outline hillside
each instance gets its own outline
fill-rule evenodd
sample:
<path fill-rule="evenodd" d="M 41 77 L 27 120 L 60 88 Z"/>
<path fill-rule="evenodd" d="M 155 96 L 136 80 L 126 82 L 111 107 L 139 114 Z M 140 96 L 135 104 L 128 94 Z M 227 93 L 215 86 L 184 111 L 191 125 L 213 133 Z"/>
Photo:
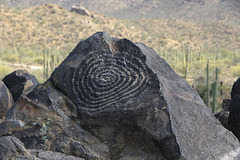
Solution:
<path fill-rule="evenodd" d="M 19 68 L 26 69 L 38 77 L 39 82 L 43 82 L 49 77 L 52 72 L 64 59 L 68 55 L 78 42 L 86 38 L 99 31 L 104 31 L 113 37 L 122 38 L 127 38 L 135 42 L 143 42 L 164 57 L 177 73 L 189 82 L 189 84 L 194 85 L 199 94 L 204 98 L 205 94 L 205 86 L 206 62 L 210 59 L 210 67 L 211 81 L 214 81 L 215 69 L 217 66 L 220 72 L 219 79 L 224 85 L 221 87 L 224 91 L 222 97 L 226 97 L 229 93 L 229 89 L 238 76 L 240 76 L 240 58 L 239 54 L 240 46 L 240 27 L 228 25 L 220 23 L 199 24 L 194 22 L 170 19 L 160 19 L 121 20 L 91 12 L 89 16 L 83 16 L 52 4 L 46 4 L 23 9 L 2 7 L 0 11 L 0 78 L 12 71 Z"/>
<path fill-rule="evenodd" d="M 16 7 L 28 7 L 39 4 L 47 3 L 51 3 L 56 4 L 69 10 L 72 5 L 79 5 L 83 6 L 92 11 L 112 16 L 119 18 L 128 19 L 148 18 L 163 19 L 179 19 L 198 22 L 211 23 L 216 22 L 221 23 L 225 23 L 233 25 L 240 25 L 240 13 L 239 15 L 240 1 L 238 0 L 179 0 L 177 1 L 161 0 L 104 0 L 98 1 L 100 0 L 73 0 L 69 1 L 65 0 L 37 0 L 39 1 L 27 0 L 23 1 L 19 0 L 0 0 L 8 5 Z"/>
<path fill-rule="evenodd" d="M 98 14 L 91 13 L 91 16 L 84 16 L 69 11 L 55 5 L 42 5 L 24 9 L 16 9 L 12 8 L 8 9 L 2 8 L 0 14 L 0 41 L 2 46 L 14 47 L 23 46 L 41 46 L 44 44 L 51 46 L 56 46 L 59 48 L 68 46 L 72 47 L 82 39 L 84 39 L 89 36 L 98 31 L 105 31 L 115 37 L 121 38 L 126 37 L 136 42 L 143 42 L 155 49 L 160 47 L 163 48 L 168 48 L 170 47 L 177 48 L 184 44 L 187 44 L 193 48 L 199 48 L 204 46 L 211 47 L 234 49 L 240 48 L 240 27 L 225 25 L 220 23 L 204 24 L 200 24 L 178 20 L 164 20 L 150 19 L 130 21 L 119 20 Z"/>

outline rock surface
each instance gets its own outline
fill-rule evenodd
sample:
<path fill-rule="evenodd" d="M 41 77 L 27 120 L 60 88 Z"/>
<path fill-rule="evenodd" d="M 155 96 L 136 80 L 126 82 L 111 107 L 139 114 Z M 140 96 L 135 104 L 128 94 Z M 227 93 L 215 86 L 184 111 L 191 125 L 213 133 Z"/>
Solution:
<path fill-rule="evenodd" d="M 38 150 L 27 150 L 33 155 L 34 155 L 42 160 L 84 160 L 84 159 L 72 156 L 68 156 L 64 154 L 57 152 L 48 151 Z"/>
<path fill-rule="evenodd" d="M 17 138 L 9 136 L 3 136 L 5 137 L 0 137 L 0 159 L 3 160 L 20 160 L 18 159 L 27 160 L 37 160 L 36 157 L 32 156 L 25 148 L 22 142 L 17 139 Z"/>
<path fill-rule="evenodd" d="M 108 159 L 108 149 L 106 145 L 99 140 L 96 136 L 92 135 L 83 129 L 74 120 L 77 116 L 77 108 L 65 95 L 60 92 L 53 86 L 50 80 L 43 84 L 38 86 L 31 92 L 25 96 L 21 96 L 17 101 L 14 107 L 8 116 L 8 119 L 16 119 L 24 121 L 24 126 L 16 130 L 12 135 L 16 137 L 23 142 L 27 149 L 38 149 L 38 150 L 58 152 L 68 155 L 79 157 L 86 159 Z"/>
<path fill-rule="evenodd" d="M 13 104 L 13 101 L 12 96 L 8 89 L 2 81 L 0 81 L 0 119 L 4 119 L 8 111 L 9 111 Z"/>
<path fill-rule="evenodd" d="M 24 144 L 31 156 L 43 159 L 52 159 L 56 157 L 92 160 L 92 159 L 111 160 L 150 160 L 205 159 L 209 160 L 216 159 L 236 159 L 240 153 L 240 144 L 236 137 L 222 126 L 205 105 L 197 93 L 173 71 L 169 65 L 151 49 L 141 43 L 134 43 L 126 39 L 118 39 L 110 37 L 106 33 L 100 32 L 79 43 L 76 47 L 53 73 L 48 81 L 35 87 L 32 91 L 17 98 L 15 104 L 8 113 L 6 121 L 0 123 L 0 135 L 11 135 L 18 138 Z"/>
<path fill-rule="evenodd" d="M 225 129 L 211 113 L 196 92 L 172 70 L 170 66 L 151 49 L 140 43 L 135 44 L 126 39 L 117 39 L 109 37 L 106 33 L 97 33 L 86 40 L 80 42 L 59 67 L 54 72 L 51 77 L 53 84 L 76 104 L 81 126 L 92 134 L 97 135 L 102 141 L 106 142 L 111 154 L 111 159 L 127 159 L 131 157 L 137 158 L 139 154 L 138 151 L 143 150 L 142 159 L 153 159 L 162 155 L 165 159 L 177 159 L 181 158 L 190 159 L 204 159 L 219 158 L 240 147 L 239 143 L 232 133 Z"/>
<path fill-rule="evenodd" d="M 17 70 L 15 71 L 3 78 L 3 80 L 2 80 L 8 88 L 12 95 L 14 102 L 22 95 L 26 95 L 28 93 L 39 84 L 35 76 L 29 73 L 25 70 Z"/>

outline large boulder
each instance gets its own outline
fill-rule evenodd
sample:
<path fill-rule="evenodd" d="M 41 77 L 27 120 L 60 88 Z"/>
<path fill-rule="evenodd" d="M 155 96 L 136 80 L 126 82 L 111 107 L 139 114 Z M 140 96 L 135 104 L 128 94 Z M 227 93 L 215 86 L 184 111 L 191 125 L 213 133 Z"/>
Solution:
<path fill-rule="evenodd" d="M 22 94 L 25 95 L 31 91 L 32 91 L 32 89 L 36 87 L 39 83 L 35 76 L 29 73 L 28 71 L 24 70 L 17 70 L 4 77 L 2 81 L 3 81 L 8 88 L 12 95 L 14 102 L 16 102 L 16 101 Z"/>
<path fill-rule="evenodd" d="M 0 82 L 0 119 L 4 119 L 6 116 L 8 111 L 9 111 L 13 104 L 13 101 L 12 96 L 5 84 L 1 81 Z"/>
<path fill-rule="evenodd" d="M 240 145 L 236 137 L 230 132 L 223 127 L 220 123 L 211 113 L 197 93 L 183 80 L 178 76 L 166 62 L 151 49 L 141 43 L 134 43 L 126 39 L 118 39 L 110 37 L 105 33 L 100 32 L 95 34 L 86 40 L 80 42 L 59 67 L 55 70 L 51 76 L 51 80 L 54 86 L 69 98 L 77 107 L 79 123 L 83 128 L 93 135 L 96 135 L 109 149 L 110 159 L 190 159 L 210 159 L 233 158 L 239 156 L 239 149 Z"/>

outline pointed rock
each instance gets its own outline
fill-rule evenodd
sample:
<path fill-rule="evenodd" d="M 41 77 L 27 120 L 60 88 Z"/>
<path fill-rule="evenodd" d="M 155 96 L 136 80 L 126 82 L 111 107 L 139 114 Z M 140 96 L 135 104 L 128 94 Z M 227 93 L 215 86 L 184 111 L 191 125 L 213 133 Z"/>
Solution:
<path fill-rule="evenodd" d="M 150 48 L 141 43 L 134 43 L 126 39 L 119 39 L 113 38 L 103 32 L 99 32 L 85 40 L 80 42 L 59 67 L 55 70 L 51 76 L 51 80 L 56 88 L 72 100 L 78 109 L 78 115 L 80 125 L 91 134 L 96 135 L 109 147 L 111 159 L 129 159 L 133 158 L 150 159 L 171 159 L 171 160 L 184 158 L 189 160 L 196 159 L 218 159 L 231 157 L 233 153 L 238 156 L 240 145 L 236 137 L 222 126 L 218 120 L 213 116 L 200 97 L 183 79 L 178 76 L 166 62 Z"/>

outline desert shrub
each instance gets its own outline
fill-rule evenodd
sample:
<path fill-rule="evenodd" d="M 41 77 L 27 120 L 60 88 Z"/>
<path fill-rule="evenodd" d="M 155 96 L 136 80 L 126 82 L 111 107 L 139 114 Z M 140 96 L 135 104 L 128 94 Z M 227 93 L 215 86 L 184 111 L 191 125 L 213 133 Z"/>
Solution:
<path fill-rule="evenodd" d="M 46 80 L 43 75 L 43 70 L 41 69 L 37 70 L 29 70 L 29 72 L 35 76 L 39 82 L 40 83 L 42 83 L 46 81 Z"/>
<path fill-rule="evenodd" d="M 26 57 L 26 56 L 22 58 L 22 63 L 23 63 L 27 65 L 34 64 L 34 62 L 32 58 L 30 57 Z"/>
<path fill-rule="evenodd" d="M 33 60 L 33 63 L 40 64 L 38 65 L 43 65 L 43 56 L 42 55 L 38 55 L 40 56 L 36 56 Z"/>
<path fill-rule="evenodd" d="M 231 66 L 230 69 L 231 75 L 235 76 L 240 77 L 240 64 L 239 64 L 235 66 Z"/>
<path fill-rule="evenodd" d="M 7 54 L 3 55 L 2 59 L 11 63 L 17 62 L 18 58 L 18 55 L 16 54 Z"/>
<path fill-rule="evenodd" d="M 0 66 L 0 79 L 2 79 L 7 75 L 13 71 L 15 70 L 12 68 L 12 67 L 4 65 Z"/>

